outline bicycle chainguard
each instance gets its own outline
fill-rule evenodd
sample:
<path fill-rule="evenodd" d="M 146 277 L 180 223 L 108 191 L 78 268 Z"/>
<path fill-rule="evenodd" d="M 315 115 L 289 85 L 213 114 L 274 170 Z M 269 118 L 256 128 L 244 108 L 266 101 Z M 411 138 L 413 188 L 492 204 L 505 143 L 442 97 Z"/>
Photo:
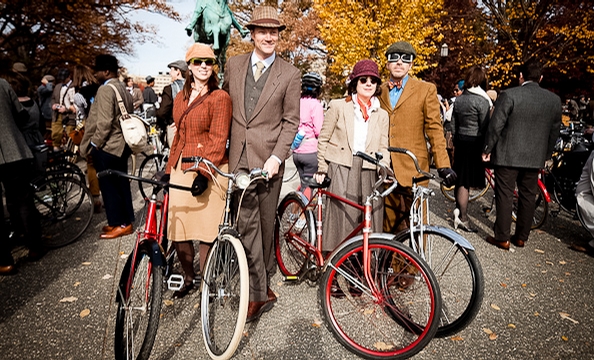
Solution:
<path fill-rule="evenodd" d="M 178 274 L 171 274 L 167 280 L 167 284 L 168 290 L 174 291 L 178 291 L 183 287 L 184 283 L 184 279 L 182 275 Z"/>

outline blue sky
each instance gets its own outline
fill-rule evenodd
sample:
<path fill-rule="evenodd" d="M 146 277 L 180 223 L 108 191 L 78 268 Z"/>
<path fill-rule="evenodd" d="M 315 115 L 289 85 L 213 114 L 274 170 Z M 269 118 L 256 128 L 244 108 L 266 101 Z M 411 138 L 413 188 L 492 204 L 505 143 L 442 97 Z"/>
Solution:
<path fill-rule="evenodd" d="M 189 22 L 195 7 L 196 0 L 176 0 L 172 1 L 168 1 L 180 15 L 182 19 L 180 23 L 163 16 L 142 11 L 138 11 L 134 16 L 134 20 L 157 27 L 156 43 L 149 42 L 135 45 L 135 56 L 118 55 L 121 64 L 127 68 L 129 74 L 146 76 L 149 75 L 155 76 L 160 72 L 168 72 L 167 64 L 176 60 L 183 59 L 188 48 L 193 42 L 193 38 L 186 36 L 185 27 Z"/>

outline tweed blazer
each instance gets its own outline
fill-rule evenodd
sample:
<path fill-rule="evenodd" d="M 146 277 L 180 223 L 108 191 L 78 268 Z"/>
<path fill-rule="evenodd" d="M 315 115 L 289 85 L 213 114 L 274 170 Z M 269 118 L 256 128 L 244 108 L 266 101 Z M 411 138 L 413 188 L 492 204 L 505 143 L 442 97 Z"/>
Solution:
<path fill-rule="evenodd" d="M 277 55 L 272 65 L 265 71 L 270 72 L 263 90 L 250 118 L 246 118 L 246 114 L 244 102 L 246 78 L 251 61 L 251 53 L 231 57 L 228 61 L 224 79 L 223 89 L 227 91 L 231 97 L 233 105 L 233 114 L 230 139 L 229 160 L 230 169 L 235 172 L 244 147 L 246 148 L 248 165 L 251 168 L 263 166 L 267 159 L 273 154 L 283 161 L 290 155 L 290 146 L 296 134 L 300 120 L 300 96 L 301 90 L 300 71 Z M 282 176 L 283 167 L 278 172 Z"/>
<path fill-rule="evenodd" d="M 109 79 L 105 85 L 100 86 L 95 97 L 95 100 L 91 107 L 89 115 L 85 123 L 85 132 L 81 142 L 80 151 L 82 156 L 89 155 L 91 148 L 91 142 L 97 146 L 97 148 L 115 156 L 121 157 L 126 146 L 123 136 L 119 119 L 121 112 L 119 108 L 116 95 L 112 87 L 106 84 L 112 84 L 118 89 L 128 113 L 132 113 L 133 107 L 132 97 L 126 89 L 124 84 L 116 79 Z"/>
<path fill-rule="evenodd" d="M 435 85 L 409 77 L 398 102 L 393 109 L 390 102 L 388 83 L 384 83 L 381 87 L 382 91 L 380 98 L 381 107 L 388 112 L 390 119 L 389 146 L 405 148 L 413 152 L 418 159 L 420 167 L 425 171 L 429 171 L 429 161 L 425 135 L 430 143 L 434 161 L 437 168 L 449 168 L 450 164 L 446 149 L 446 143 L 440 115 L 440 108 Z M 402 186 L 412 187 L 412 177 L 418 175 L 413 162 L 407 155 L 391 153 L 392 167 L 398 181 Z"/>
<path fill-rule="evenodd" d="M 20 130 L 26 124 L 29 119 L 29 115 L 27 111 L 20 103 L 16 94 L 6 80 L 0 78 L 0 127 L 3 131 L 0 131 L 0 165 L 2 165 L 26 159 L 32 159 L 33 156 Z"/>
<path fill-rule="evenodd" d="M 177 130 L 174 137 L 169 158 L 166 169 L 166 173 L 170 173 L 172 168 L 176 166 L 180 157 L 201 156 L 211 161 L 217 166 L 227 162 L 226 147 L 231 122 L 232 110 L 231 98 L 225 91 L 217 89 L 205 95 L 203 102 L 191 109 L 183 119 L 181 117 L 191 104 L 183 98 L 183 93 L 179 93 L 173 101 L 173 117 Z M 182 170 L 192 167 L 193 163 L 182 163 Z M 203 175 L 210 177 L 207 172 L 202 171 Z M 193 101 L 199 101 L 198 97 Z"/>
<path fill-rule="evenodd" d="M 553 93 L 540 87 L 537 82 L 529 82 L 521 86 L 512 88 L 502 92 L 498 98 L 490 120 L 485 140 L 484 154 L 491 154 L 491 161 L 494 165 L 499 166 L 538 169 L 543 167 L 546 160 L 550 158 L 559 133 L 562 109 L 561 99 Z"/>
<path fill-rule="evenodd" d="M 340 99 L 331 101 L 323 123 L 318 140 L 318 150 L 317 154 L 318 162 L 318 172 L 323 173 L 327 173 L 329 162 L 349 167 L 353 166 L 352 165 L 354 140 L 354 126 L 355 116 L 354 105 L 352 99 L 348 98 L 346 99 Z M 388 150 L 388 141 L 389 119 L 387 112 L 380 108 L 370 114 L 365 152 L 375 158 L 375 152 L 381 152 L 384 156 L 382 163 L 387 166 L 391 165 Z M 368 169 L 376 169 L 376 166 L 368 162 L 364 161 L 363 168 Z"/>

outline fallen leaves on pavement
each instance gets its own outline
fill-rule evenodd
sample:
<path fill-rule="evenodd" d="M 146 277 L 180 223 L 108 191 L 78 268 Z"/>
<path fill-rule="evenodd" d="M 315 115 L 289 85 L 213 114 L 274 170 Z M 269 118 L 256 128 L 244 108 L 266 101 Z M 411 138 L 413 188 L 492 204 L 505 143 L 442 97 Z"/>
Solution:
<path fill-rule="evenodd" d="M 578 321 L 571 318 L 569 314 L 564 312 L 560 312 L 559 315 L 562 317 L 560 318 L 566 319 L 574 323 L 574 324 L 578 324 L 579 323 Z"/>
<path fill-rule="evenodd" d="M 90 309 L 85 309 L 81 311 L 79 315 L 81 319 L 82 318 L 83 318 L 89 315 L 90 313 Z"/>
<path fill-rule="evenodd" d="M 73 296 L 69 296 L 71 297 L 66 297 L 61 299 L 60 301 L 59 299 L 59 302 L 64 303 L 68 302 L 69 303 L 74 302 L 79 299 L 78 298 Z"/>
<path fill-rule="evenodd" d="M 500 307 L 495 304 L 490 304 L 491 308 L 493 308 L 495 310 L 499 311 L 501 310 Z"/>

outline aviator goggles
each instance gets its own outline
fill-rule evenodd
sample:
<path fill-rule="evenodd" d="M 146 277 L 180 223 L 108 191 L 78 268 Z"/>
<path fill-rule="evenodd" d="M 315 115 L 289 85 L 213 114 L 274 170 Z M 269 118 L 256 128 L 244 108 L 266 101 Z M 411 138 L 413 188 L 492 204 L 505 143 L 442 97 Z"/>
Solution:
<path fill-rule="evenodd" d="M 188 63 L 194 65 L 200 65 L 203 63 L 208 66 L 211 66 L 215 64 L 216 60 L 211 58 L 193 58 L 189 60 Z"/>
<path fill-rule="evenodd" d="M 390 62 L 397 62 L 400 60 L 404 63 L 412 63 L 414 58 L 414 54 L 407 54 L 391 53 L 387 55 L 387 61 Z"/>

